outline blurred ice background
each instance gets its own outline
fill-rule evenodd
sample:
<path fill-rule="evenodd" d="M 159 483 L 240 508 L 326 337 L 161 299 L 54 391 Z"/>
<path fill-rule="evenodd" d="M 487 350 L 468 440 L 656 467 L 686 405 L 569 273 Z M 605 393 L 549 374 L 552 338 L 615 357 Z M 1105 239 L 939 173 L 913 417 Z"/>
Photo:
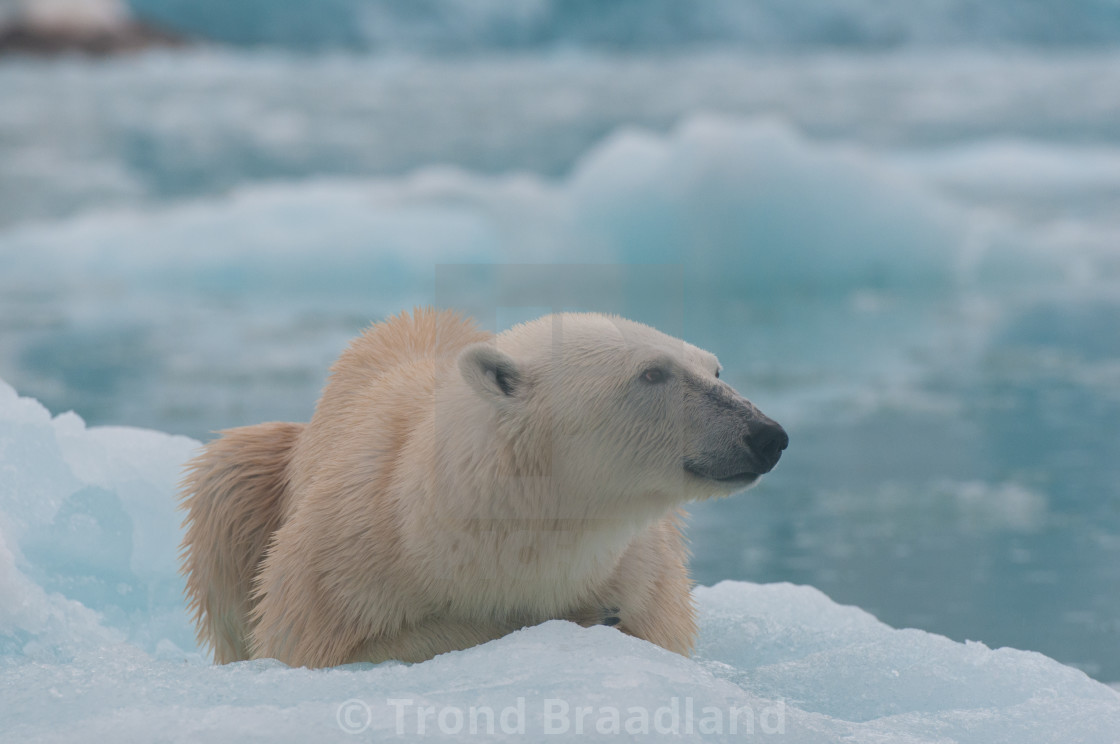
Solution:
<path fill-rule="evenodd" d="M 652 323 L 719 354 L 729 381 L 790 430 L 792 444 L 780 467 L 754 492 L 691 510 L 694 578 L 708 586 L 723 579 L 810 584 L 895 626 L 1043 652 L 1109 683 L 1120 680 L 1120 7 L 1116 0 L 721 1 L 445 0 L 133 0 L 129 3 L 52 0 L 40 8 L 170 31 L 191 46 L 115 57 L 8 55 L 0 58 L 0 376 L 56 413 L 72 409 L 91 424 L 134 425 L 205 439 L 212 430 L 271 419 L 306 420 L 333 358 L 366 323 L 420 302 L 464 308 L 493 329 L 558 308 L 609 310 Z M 49 548 L 64 512 L 102 515 L 100 529 L 133 535 L 128 504 L 78 486 L 37 517 L 10 503 L 4 533 L 16 564 L 42 588 L 109 612 L 99 594 L 130 583 L 83 574 Z M 34 17 L 35 0 L 0 2 L 0 34 Z"/>

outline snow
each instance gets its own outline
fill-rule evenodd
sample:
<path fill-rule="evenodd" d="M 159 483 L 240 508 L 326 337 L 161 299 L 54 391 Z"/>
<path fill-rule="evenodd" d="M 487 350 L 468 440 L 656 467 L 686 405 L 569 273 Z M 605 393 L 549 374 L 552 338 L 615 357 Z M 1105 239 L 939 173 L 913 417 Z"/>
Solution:
<path fill-rule="evenodd" d="M 580 733 L 588 740 L 615 740 L 619 735 L 738 741 L 744 734 L 793 742 L 1112 742 L 1120 728 L 1120 693 L 1038 653 L 956 642 L 921 630 L 894 630 L 858 608 L 839 605 L 812 587 L 726 582 L 694 590 L 701 621 L 700 644 L 692 659 L 678 656 L 603 626 L 586 629 L 558 620 L 420 664 L 356 664 L 329 670 L 292 669 L 269 659 L 213 667 L 192 642 L 175 563 L 180 530 L 174 492 L 181 466 L 199 443 L 184 437 L 121 427 L 88 427 L 72 412 L 52 417 L 44 407 L 0 382 L 0 695 L 0 739 L 16 741 L 354 741 L 356 734 L 375 740 L 440 741 L 470 735 L 482 741 L 510 741 Z"/>

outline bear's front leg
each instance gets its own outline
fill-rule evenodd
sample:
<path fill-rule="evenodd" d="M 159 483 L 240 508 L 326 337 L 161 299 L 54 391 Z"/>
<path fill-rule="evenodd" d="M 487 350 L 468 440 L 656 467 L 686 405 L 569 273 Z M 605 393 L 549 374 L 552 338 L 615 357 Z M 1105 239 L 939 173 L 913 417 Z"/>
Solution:
<path fill-rule="evenodd" d="M 632 541 L 612 575 L 608 595 L 617 601 L 618 612 L 602 615 L 601 624 L 615 624 L 620 630 L 686 656 L 690 654 L 695 645 L 697 629 L 691 593 L 691 583 L 686 567 L 687 552 L 679 527 L 681 514 L 673 514 L 654 524 Z"/>

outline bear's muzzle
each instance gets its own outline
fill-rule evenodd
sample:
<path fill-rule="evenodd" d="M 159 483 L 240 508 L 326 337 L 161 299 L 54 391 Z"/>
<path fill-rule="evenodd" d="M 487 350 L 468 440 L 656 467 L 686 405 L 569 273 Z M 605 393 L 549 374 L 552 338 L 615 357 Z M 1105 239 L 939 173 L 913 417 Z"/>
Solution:
<path fill-rule="evenodd" d="M 685 458 L 683 465 L 686 471 L 698 477 L 733 485 L 749 485 L 774 468 L 789 443 L 789 436 L 780 424 L 763 414 L 749 401 L 724 384 L 719 384 L 704 391 L 702 404 L 704 425 L 697 452 Z"/>

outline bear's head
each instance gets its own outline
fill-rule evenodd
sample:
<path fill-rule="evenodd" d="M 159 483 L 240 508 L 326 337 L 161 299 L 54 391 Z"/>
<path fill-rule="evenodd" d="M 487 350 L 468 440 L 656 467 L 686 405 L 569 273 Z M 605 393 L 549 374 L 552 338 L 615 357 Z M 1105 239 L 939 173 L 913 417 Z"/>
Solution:
<path fill-rule="evenodd" d="M 647 326 L 615 316 L 567 313 L 547 316 L 513 328 L 484 343 L 469 345 L 458 356 L 458 371 L 473 392 L 487 419 L 477 430 L 495 438 L 509 457 L 512 471 L 544 475 L 575 511 L 584 514 L 610 504 L 632 508 L 638 504 L 660 509 L 691 500 L 722 496 L 750 487 L 775 467 L 789 440 L 783 428 L 719 378 L 720 365 L 715 355 Z"/>

